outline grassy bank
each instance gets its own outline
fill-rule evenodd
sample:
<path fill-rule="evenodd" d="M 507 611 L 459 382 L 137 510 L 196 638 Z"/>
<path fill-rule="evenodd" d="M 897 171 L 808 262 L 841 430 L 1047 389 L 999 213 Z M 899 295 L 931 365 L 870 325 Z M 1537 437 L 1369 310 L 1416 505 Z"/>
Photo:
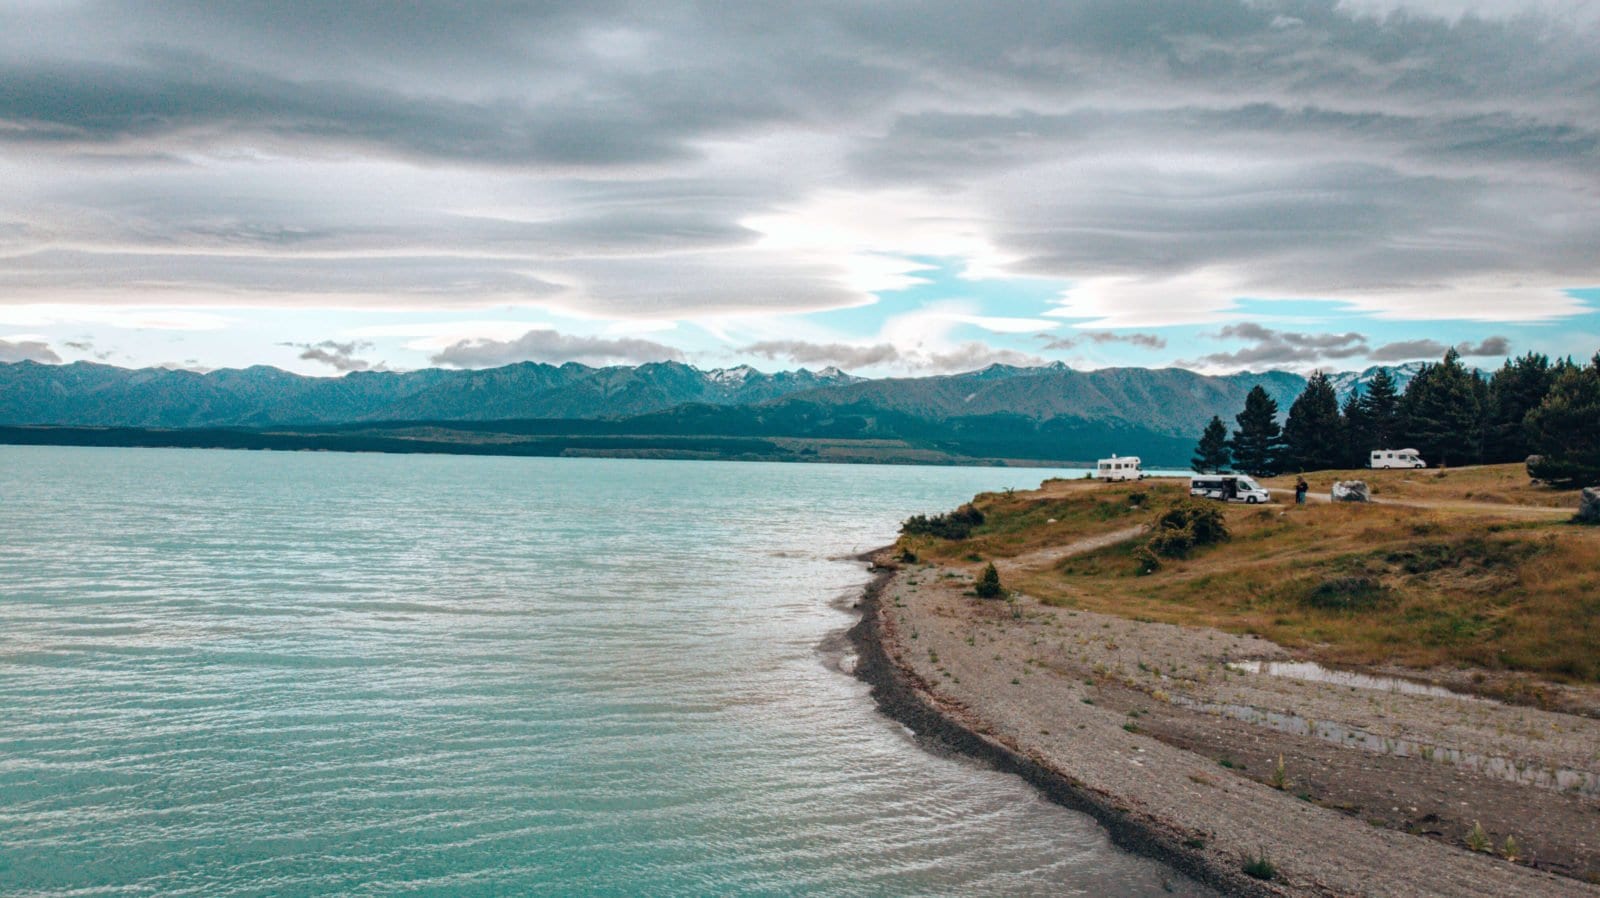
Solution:
<path fill-rule="evenodd" d="M 1335 480 L 1364 480 L 1374 491 L 1374 497 L 1381 501 L 1409 502 L 1479 503 L 1544 507 L 1575 508 L 1577 491 L 1557 490 L 1531 481 L 1523 464 L 1503 464 L 1465 467 L 1452 469 L 1323 471 L 1307 474 L 1306 478 L 1313 491 L 1325 495 Z M 1264 480 L 1264 484 L 1274 488 L 1293 489 L 1295 475 L 1285 475 Z"/>
<path fill-rule="evenodd" d="M 1523 672 L 1561 681 L 1600 682 L 1600 529 L 1573 526 L 1560 515 L 1529 515 L 1519 504 L 1576 506 L 1575 495 L 1527 485 L 1519 465 L 1445 472 L 1362 472 L 1386 505 L 1228 506 L 1223 510 L 1231 538 L 1141 574 L 1141 537 L 1058 562 L 1028 565 L 1029 554 L 1047 558 L 1048 548 L 1148 521 L 1188 491 L 1179 480 L 1120 484 L 1054 481 L 1037 491 L 981 495 L 974 502 L 985 518 L 964 540 L 909 535 L 901 547 L 929 560 L 963 565 L 993 558 L 1017 560 L 1006 584 L 1057 605 L 1260 635 L 1333 663 L 1395 663 L 1413 667 L 1452 666 Z M 1324 488 L 1335 474 L 1308 476 L 1314 488 Z"/>

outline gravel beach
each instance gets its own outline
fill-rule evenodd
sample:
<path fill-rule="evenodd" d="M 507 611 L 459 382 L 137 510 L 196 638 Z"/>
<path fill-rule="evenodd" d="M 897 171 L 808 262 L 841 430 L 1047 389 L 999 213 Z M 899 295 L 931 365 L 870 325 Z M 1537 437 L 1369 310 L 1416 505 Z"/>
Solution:
<path fill-rule="evenodd" d="M 1231 895 L 1600 896 L 1600 734 L 1600 720 L 1444 694 L 1416 694 L 1273 675 L 1232 666 L 1239 662 L 1287 660 L 1290 654 L 1264 639 L 1045 606 L 1025 596 L 986 601 L 972 597 L 969 572 L 921 564 L 900 566 L 886 559 L 862 602 L 863 619 L 852 633 L 858 655 L 856 674 L 871 683 L 882 708 L 922 736 L 1017 772 L 1062 803 L 1092 813 L 1123 846 L 1151 855 Z M 1475 825 L 1484 835 L 1477 852 L 1467 846 Z"/>

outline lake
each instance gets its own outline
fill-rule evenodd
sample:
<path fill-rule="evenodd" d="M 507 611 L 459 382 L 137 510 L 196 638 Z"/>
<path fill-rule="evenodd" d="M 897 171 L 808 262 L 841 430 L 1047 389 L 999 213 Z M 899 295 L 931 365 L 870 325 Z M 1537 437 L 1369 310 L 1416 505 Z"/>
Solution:
<path fill-rule="evenodd" d="M 947 510 L 979 491 L 1038 485 L 1045 470 L 0 446 L 0 894 L 29 895 L 758 895 L 1197 894 L 1195 887 L 1158 865 L 1117 850 L 1089 818 L 1047 803 L 1017 778 L 927 751 L 875 709 L 865 686 L 834 668 L 820 646 L 854 620 L 844 607 L 867 580 L 854 554 L 889 541 L 907 514 Z"/>

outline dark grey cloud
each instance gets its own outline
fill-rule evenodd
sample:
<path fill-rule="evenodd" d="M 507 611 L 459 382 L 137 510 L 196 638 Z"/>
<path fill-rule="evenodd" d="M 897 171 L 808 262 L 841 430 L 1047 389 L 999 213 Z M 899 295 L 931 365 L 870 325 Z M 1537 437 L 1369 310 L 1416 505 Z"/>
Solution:
<path fill-rule="evenodd" d="M 699 141 L 802 121 L 867 103 L 901 78 L 894 70 L 798 41 L 809 13 L 798 6 L 742 15 L 687 3 L 653 16 L 636 4 L 580 5 L 557 11 L 532 2 L 489 7 L 419 6 L 402 16 L 383 4 L 357 5 L 321 16 L 290 8 L 240 10 L 207 3 L 134 12 L 113 5 L 87 4 L 84 17 L 107 53 L 44 55 L 36 47 L 0 73 L 9 89 L 0 95 L 0 117 L 12 123 L 0 142 L 102 145 L 165 139 L 184 144 L 310 144 L 375 150 L 403 157 L 482 164 L 597 168 L 680 162 L 700 156 Z M 26 31 L 36 36 L 48 29 L 33 20 Z M 53 17 L 64 31 L 74 25 L 66 15 Z"/>
<path fill-rule="evenodd" d="M 1418 339 L 1387 343 L 1376 348 L 1369 355 L 1370 360 L 1378 362 L 1387 362 L 1423 359 L 1441 358 L 1448 348 L 1445 344 L 1429 339 Z"/>
<path fill-rule="evenodd" d="M 742 347 L 738 351 L 801 365 L 827 365 L 847 370 L 887 366 L 920 373 L 935 374 L 957 373 L 979 369 L 992 364 L 1003 364 L 1024 367 L 1044 365 L 1046 360 L 1030 354 L 974 341 L 966 342 L 947 349 L 902 349 L 890 343 L 880 343 L 863 346 L 833 343 L 817 343 L 799 340 L 761 341 Z"/>
<path fill-rule="evenodd" d="M 1067 337 L 1057 337 L 1047 334 L 1038 335 L 1039 339 L 1046 341 L 1042 348 L 1046 350 L 1069 350 L 1077 348 L 1086 342 L 1101 345 L 1116 343 L 1124 343 L 1146 349 L 1156 350 L 1165 348 L 1167 344 L 1166 339 L 1156 334 L 1139 332 L 1123 334 L 1107 331 L 1092 331 Z"/>
<path fill-rule="evenodd" d="M 568 335 L 551 330 L 531 330 L 515 340 L 504 341 L 488 339 L 460 340 L 429 357 L 434 364 L 463 368 L 486 368 L 526 361 L 557 363 L 580 362 L 601 365 L 621 364 L 632 365 L 656 361 L 682 361 L 686 358 L 681 351 L 665 344 L 638 338 L 609 338 Z"/>
<path fill-rule="evenodd" d="M 1255 323 L 1246 322 L 1222 327 L 1213 337 L 1217 339 L 1242 340 L 1251 344 L 1235 351 L 1212 353 L 1181 364 L 1202 367 L 1230 367 L 1253 368 L 1287 365 L 1301 366 L 1327 360 L 1344 359 L 1367 355 L 1370 349 L 1367 336 L 1355 332 L 1319 334 L 1274 330 Z"/>
<path fill-rule="evenodd" d="M 1511 350 L 1511 345 L 1508 338 L 1501 336 L 1492 336 L 1485 339 L 1476 345 L 1465 342 L 1456 345 L 1459 354 L 1465 357 L 1479 357 L 1508 356 Z"/>
<path fill-rule="evenodd" d="M 46 342 L 34 340 L 11 341 L 0 339 L 0 362 L 32 361 L 42 363 L 56 364 L 62 362 L 61 358 Z"/>
<path fill-rule="evenodd" d="M 1395 317 L 1558 318 L 1575 308 L 1557 289 L 1600 282 L 1600 65 L 1592 51 L 1600 18 L 1584 0 L 1483 4 L 1469 17 L 1451 3 L 1317 0 L 1069 0 L 1003 10 L 954 1 L 868 4 L 783 0 L 749 6 L 632 0 L 400 5 L 361 1 L 315 7 L 265 3 L 29 4 L 0 12 L 0 160 L 26 171 L 0 199 L 1 301 L 151 302 L 180 293 L 186 301 L 422 305 L 532 303 L 638 318 L 819 309 L 866 301 L 847 254 L 927 255 L 890 226 L 840 251 L 770 251 L 751 222 L 792 211 L 820 193 L 908 191 L 934 197 L 947 232 L 980 240 L 1015 273 L 1102 284 L 1068 316 L 1134 328 L 1183 316 L 1214 322 L 1230 297 L 1333 297 Z M 1208 281 L 1221 298 L 1184 295 L 1184 279 Z"/>
<path fill-rule="evenodd" d="M 1442 358 L 1450 346 L 1432 338 L 1391 342 L 1378 347 L 1368 355 L 1373 361 L 1384 362 L 1424 359 L 1431 360 Z M 1461 342 L 1454 347 L 1462 357 L 1482 357 L 1505 356 L 1509 354 L 1511 345 L 1509 339 L 1503 336 L 1491 336 L 1475 345 L 1468 342 Z"/>
<path fill-rule="evenodd" d="M 374 344 L 363 341 L 340 342 L 331 340 L 326 340 L 313 344 L 286 343 L 279 344 L 302 350 L 298 358 L 330 365 L 340 373 L 355 371 L 382 370 L 384 366 L 355 357 L 355 353 L 374 348 Z"/>
<path fill-rule="evenodd" d="M 892 343 L 881 343 L 864 346 L 835 343 L 821 344 L 798 340 L 775 340 L 758 342 L 737 348 L 739 352 L 752 354 L 773 360 L 781 359 L 803 366 L 821 365 L 850 370 L 893 364 L 901 359 L 901 352 Z"/>

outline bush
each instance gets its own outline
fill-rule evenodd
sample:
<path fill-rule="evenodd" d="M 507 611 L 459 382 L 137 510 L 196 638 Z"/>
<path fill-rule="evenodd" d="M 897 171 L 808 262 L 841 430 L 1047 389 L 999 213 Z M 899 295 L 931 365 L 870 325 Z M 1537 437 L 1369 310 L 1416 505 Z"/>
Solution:
<path fill-rule="evenodd" d="M 1160 557 L 1147 545 L 1138 547 L 1134 552 L 1134 556 L 1137 563 L 1137 572 L 1140 576 L 1151 574 L 1161 569 L 1162 565 Z"/>
<path fill-rule="evenodd" d="M 1158 515 L 1154 523 L 1154 532 L 1146 546 L 1155 556 L 1184 559 L 1193 549 L 1226 541 L 1229 537 L 1225 519 L 1219 507 L 1213 504 L 1180 499 Z"/>
<path fill-rule="evenodd" d="M 914 515 L 902 523 L 901 533 L 908 535 L 930 535 L 949 540 L 958 540 L 965 539 L 971 534 L 972 530 L 984 522 L 984 515 L 976 507 L 969 503 L 949 513 L 930 517 L 923 515 Z"/>
<path fill-rule="evenodd" d="M 999 598 L 1004 593 L 997 570 L 991 561 L 981 573 L 977 580 L 974 591 L 979 598 Z"/>
<path fill-rule="evenodd" d="M 1248 859 L 1242 868 L 1242 872 L 1255 879 L 1266 881 L 1273 881 L 1277 876 L 1277 868 L 1263 851 L 1256 856 Z"/>
<path fill-rule="evenodd" d="M 1160 557 L 1181 559 L 1187 557 L 1195 545 L 1195 534 L 1192 528 L 1186 526 L 1181 528 L 1171 527 L 1161 527 L 1154 532 L 1146 546 L 1151 552 Z"/>

